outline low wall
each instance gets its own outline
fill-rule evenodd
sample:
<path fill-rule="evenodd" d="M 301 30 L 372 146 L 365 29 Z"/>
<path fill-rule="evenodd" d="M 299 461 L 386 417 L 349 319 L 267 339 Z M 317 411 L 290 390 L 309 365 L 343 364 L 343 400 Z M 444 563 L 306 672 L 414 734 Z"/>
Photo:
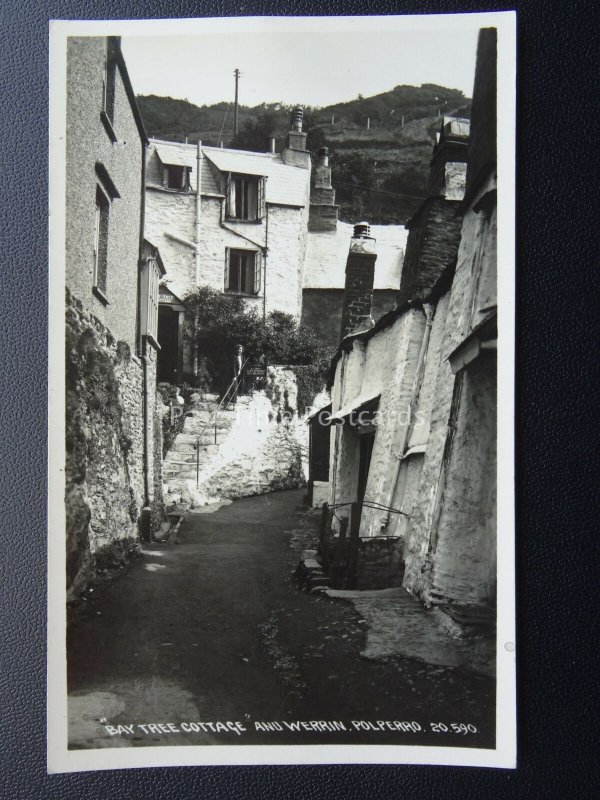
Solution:
<path fill-rule="evenodd" d="M 357 565 L 357 589 L 379 589 L 402 586 L 403 573 L 401 543 L 399 539 L 394 537 L 377 537 L 373 538 L 360 538 Z"/>
<path fill-rule="evenodd" d="M 272 366 L 268 368 L 266 388 L 253 394 L 248 404 L 239 407 L 236 420 L 210 464 L 200 472 L 198 489 L 193 481 L 187 482 L 194 506 L 220 498 L 232 499 L 261 494 L 277 490 L 303 487 L 306 482 L 305 467 L 308 451 L 308 426 L 298 417 L 296 378 L 291 368 Z"/>

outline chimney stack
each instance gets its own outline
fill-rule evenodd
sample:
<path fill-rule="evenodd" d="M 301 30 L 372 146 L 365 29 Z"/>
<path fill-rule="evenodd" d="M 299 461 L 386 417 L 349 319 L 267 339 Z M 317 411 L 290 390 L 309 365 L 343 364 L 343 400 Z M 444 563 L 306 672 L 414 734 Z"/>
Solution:
<path fill-rule="evenodd" d="M 470 128 L 470 121 L 462 118 L 448 117 L 443 117 L 441 128 L 437 135 L 430 167 L 429 196 L 439 195 L 448 200 L 461 201 L 464 196 L 466 181 L 466 167 Z"/>
<path fill-rule="evenodd" d="M 314 180 L 311 192 L 308 227 L 309 231 L 318 232 L 336 231 L 337 227 L 338 208 L 335 204 L 335 191 L 332 187 L 331 180 L 331 168 L 329 164 L 329 151 L 327 147 L 323 147 L 319 151 L 318 159 L 314 171 Z"/>
<path fill-rule="evenodd" d="M 347 259 L 345 288 L 343 302 L 341 338 L 360 331 L 369 329 L 374 324 L 371 316 L 372 306 L 375 264 L 377 256 L 376 249 L 376 240 L 370 236 L 370 226 L 368 222 L 362 222 L 355 225 Z"/>
<path fill-rule="evenodd" d="M 297 106 L 293 112 L 291 129 L 288 134 L 287 140 L 287 144 L 282 153 L 282 158 L 285 164 L 300 167 L 307 169 L 310 167 L 310 154 L 306 149 L 307 134 L 303 130 L 303 122 L 304 112 L 302 106 Z"/>

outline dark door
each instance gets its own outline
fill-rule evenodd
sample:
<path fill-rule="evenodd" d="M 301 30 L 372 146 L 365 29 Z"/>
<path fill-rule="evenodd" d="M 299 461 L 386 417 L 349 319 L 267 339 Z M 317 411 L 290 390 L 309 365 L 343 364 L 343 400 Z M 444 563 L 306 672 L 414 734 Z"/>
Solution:
<path fill-rule="evenodd" d="M 158 323 L 158 342 L 161 348 L 158 354 L 158 381 L 174 384 L 178 382 L 179 327 L 179 314 L 168 307 L 159 306 Z"/>
<path fill-rule="evenodd" d="M 310 428 L 309 459 L 309 476 L 311 480 L 327 482 L 329 478 L 330 436 L 330 432 L 331 428 L 329 424 L 323 424 L 318 417 L 311 421 Z"/>
<path fill-rule="evenodd" d="M 372 452 L 375 438 L 375 433 L 359 433 L 359 466 L 357 496 L 357 501 L 362 503 L 365 497 L 366 488 Z"/>

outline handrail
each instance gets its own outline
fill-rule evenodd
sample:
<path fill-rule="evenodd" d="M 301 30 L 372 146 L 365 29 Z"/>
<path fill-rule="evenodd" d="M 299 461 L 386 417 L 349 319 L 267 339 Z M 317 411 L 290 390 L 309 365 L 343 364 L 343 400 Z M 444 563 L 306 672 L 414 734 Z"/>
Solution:
<path fill-rule="evenodd" d="M 249 355 L 244 361 L 239 372 L 233 379 L 210 417 L 196 438 L 194 447 L 196 451 L 196 482 L 198 487 L 199 477 L 199 458 L 201 438 L 207 429 L 214 421 L 215 439 L 215 445 L 217 442 L 217 416 L 219 410 L 232 389 L 237 388 L 242 378 L 244 371 L 249 360 Z M 231 401 L 231 397 L 224 406 L 225 410 Z"/>
<path fill-rule="evenodd" d="M 409 517 L 410 515 L 398 509 L 379 503 L 375 501 L 366 500 L 361 503 L 361 507 L 366 507 L 398 514 Z M 328 508 L 332 510 L 342 507 L 353 505 L 354 501 L 350 501 L 348 502 L 328 505 Z"/>

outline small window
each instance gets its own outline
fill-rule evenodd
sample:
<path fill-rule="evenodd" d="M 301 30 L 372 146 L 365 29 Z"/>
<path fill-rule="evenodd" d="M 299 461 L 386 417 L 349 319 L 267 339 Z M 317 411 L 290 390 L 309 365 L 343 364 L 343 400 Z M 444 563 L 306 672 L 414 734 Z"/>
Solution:
<path fill-rule="evenodd" d="M 158 322 L 159 291 L 160 271 L 157 262 L 155 258 L 150 257 L 145 262 L 142 273 L 140 300 L 140 329 L 142 335 L 151 337 L 157 343 L 158 336 L 157 332 Z"/>
<path fill-rule="evenodd" d="M 108 250 L 108 233 L 110 201 L 100 186 L 97 184 L 96 194 L 94 249 L 93 278 L 93 288 L 94 292 L 104 304 L 108 304 L 107 295 L 107 272 Z"/>
<path fill-rule="evenodd" d="M 108 37 L 105 44 L 103 77 L 101 118 L 107 132 L 112 141 L 115 142 L 117 138 L 113 128 L 114 124 L 115 96 L 116 66 L 116 45 L 112 38 Z"/>
<path fill-rule="evenodd" d="M 191 177 L 191 167 L 176 165 L 165 165 L 163 172 L 163 186 L 167 188 L 182 191 L 189 191 L 191 187 L 190 177 Z"/>
<path fill-rule="evenodd" d="M 229 249 L 226 255 L 225 292 L 250 295 L 259 293 L 261 288 L 261 253 L 253 251 Z"/>
<path fill-rule="evenodd" d="M 226 198 L 227 196 L 226 214 L 227 218 L 251 221 L 257 221 L 265 217 L 265 177 L 238 175 L 229 173 L 227 177 Z"/>

